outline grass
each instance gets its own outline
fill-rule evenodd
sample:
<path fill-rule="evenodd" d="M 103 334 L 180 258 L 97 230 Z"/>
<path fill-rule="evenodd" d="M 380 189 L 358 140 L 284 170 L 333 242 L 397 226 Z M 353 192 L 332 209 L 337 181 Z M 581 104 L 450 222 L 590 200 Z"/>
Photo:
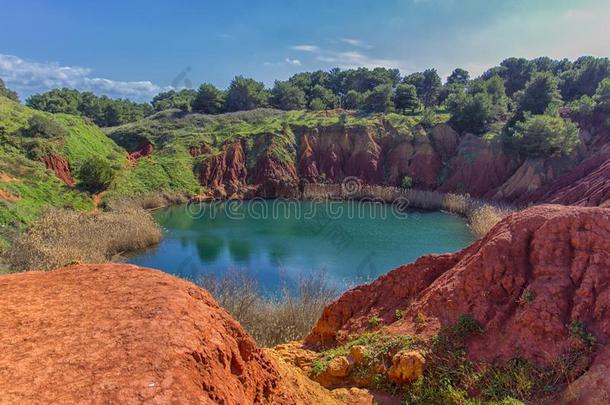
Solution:
<path fill-rule="evenodd" d="M 124 206 L 120 209 L 108 212 L 87 213 L 55 208 L 46 210 L 30 229 L 16 238 L 11 248 L 3 256 L 11 271 L 48 270 L 74 263 L 97 263 L 109 261 L 116 255 L 126 251 L 141 249 L 159 242 L 162 234 L 150 214 L 138 207 L 132 206 Z"/>
<path fill-rule="evenodd" d="M 196 280 L 197 284 L 211 293 L 219 304 L 231 314 L 261 346 L 270 347 L 283 343 L 301 339 L 308 333 L 319 318 L 324 308 L 336 296 L 336 292 L 327 282 L 324 273 L 317 273 L 304 276 L 297 281 L 296 289 L 284 288 L 280 296 L 276 297 L 265 295 L 253 275 L 245 270 L 234 269 L 228 271 L 221 276 L 210 275 L 204 276 Z"/>
<path fill-rule="evenodd" d="M 539 366 L 522 358 L 516 357 L 503 362 L 491 363 L 474 363 L 468 358 L 467 343 L 470 338 L 484 332 L 482 325 L 470 315 L 464 314 L 458 318 L 454 324 L 445 326 L 438 335 L 428 340 L 406 335 L 388 335 L 381 332 L 368 332 L 356 337 L 344 344 L 319 353 L 312 365 L 311 374 L 313 379 L 325 372 L 333 359 L 342 356 L 349 356 L 352 346 L 364 346 L 365 360 L 362 365 L 354 368 L 352 376 L 368 376 L 374 388 L 391 394 L 402 399 L 405 404 L 427 405 L 432 404 L 473 404 L 508 404 L 541 403 L 551 400 L 564 389 L 569 379 L 570 370 L 574 369 L 579 357 L 587 353 L 568 352 L 549 366 Z M 410 385 L 398 385 L 388 380 L 383 370 L 389 367 L 393 355 L 403 349 L 420 351 L 426 359 L 426 367 L 423 376 Z M 580 325 L 574 324 L 574 333 L 587 341 L 587 334 Z"/>
<path fill-rule="evenodd" d="M 346 356 L 350 353 L 350 349 L 355 346 L 364 346 L 365 350 L 364 354 L 365 362 L 356 372 L 364 374 L 372 372 L 372 368 L 378 363 L 390 360 L 392 355 L 400 350 L 414 347 L 415 343 L 415 339 L 410 336 L 395 336 L 384 334 L 380 332 L 369 332 L 361 335 L 340 346 L 321 352 L 312 364 L 312 369 L 311 373 L 314 378 L 326 371 L 331 361 L 337 357 Z"/>

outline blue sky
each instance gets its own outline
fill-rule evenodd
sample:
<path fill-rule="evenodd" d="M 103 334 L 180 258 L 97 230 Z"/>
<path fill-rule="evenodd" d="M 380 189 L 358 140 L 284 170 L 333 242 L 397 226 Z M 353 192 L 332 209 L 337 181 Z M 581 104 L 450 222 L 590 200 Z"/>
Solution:
<path fill-rule="evenodd" d="M 205 80 L 224 89 L 234 75 L 241 74 L 272 84 L 274 79 L 285 79 L 295 72 L 335 67 L 378 66 L 397 67 L 405 74 L 434 66 L 444 76 L 457 66 L 478 74 L 509 56 L 574 58 L 581 55 L 610 56 L 610 2 L 606 0 L 320 0 L 222 1 L 68 1 L 0 0 L 0 76 L 23 97 L 53 87 L 66 86 L 135 99 L 144 100 L 161 90 L 190 84 L 195 87 Z"/>

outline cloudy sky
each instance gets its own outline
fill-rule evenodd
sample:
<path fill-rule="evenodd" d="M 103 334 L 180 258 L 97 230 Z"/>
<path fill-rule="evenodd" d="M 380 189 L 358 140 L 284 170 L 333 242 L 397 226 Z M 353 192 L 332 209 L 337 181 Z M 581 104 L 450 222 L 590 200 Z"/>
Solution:
<path fill-rule="evenodd" d="M 610 56 L 610 0 L 277 0 L 261 1 L 231 0 L 184 0 L 179 2 L 143 0 L 93 2 L 88 1 L 0 0 L 0 77 L 24 98 L 33 93 L 64 86 L 138 100 L 147 100 L 159 91 L 174 87 L 195 87 L 205 80 L 224 88 L 237 73 L 253 77 L 271 85 L 274 79 L 284 79 L 299 71 L 337 67 L 378 66 L 395 67 L 406 73 L 434 67 L 445 76 L 455 67 L 463 67 L 475 75 L 511 56 L 535 57 L 544 55 L 556 58 L 575 58 L 581 55 Z"/>

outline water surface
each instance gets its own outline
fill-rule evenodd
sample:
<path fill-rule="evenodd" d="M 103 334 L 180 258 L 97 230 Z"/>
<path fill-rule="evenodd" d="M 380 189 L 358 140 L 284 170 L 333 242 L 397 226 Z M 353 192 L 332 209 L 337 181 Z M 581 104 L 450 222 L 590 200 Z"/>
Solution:
<path fill-rule="evenodd" d="M 301 275 L 324 270 L 329 281 L 341 290 L 372 280 L 398 266 L 408 263 L 425 254 L 457 251 L 472 242 L 474 238 L 462 218 L 441 212 L 399 212 L 384 204 L 369 202 L 290 202 L 275 200 L 242 202 L 209 203 L 199 206 L 178 206 L 156 212 L 155 217 L 164 229 L 164 237 L 160 245 L 131 257 L 128 262 L 143 266 L 155 268 L 183 277 L 194 279 L 205 273 L 223 274 L 228 269 L 241 269 L 252 272 L 264 289 L 272 293 L 287 285 L 294 285 Z"/>

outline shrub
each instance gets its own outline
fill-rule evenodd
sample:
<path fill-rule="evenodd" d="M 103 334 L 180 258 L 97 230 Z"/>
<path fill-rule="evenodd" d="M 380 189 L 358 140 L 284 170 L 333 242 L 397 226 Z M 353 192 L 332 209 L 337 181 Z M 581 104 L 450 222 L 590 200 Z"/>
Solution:
<path fill-rule="evenodd" d="M 467 215 L 472 232 L 479 237 L 486 235 L 496 224 L 511 213 L 510 210 L 497 207 L 490 205 L 483 205 L 479 207 L 472 209 Z"/>
<path fill-rule="evenodd" d="M 529 157 L 545 157 L 563 155 L 569 155 L 576 147 L 580 141 L 578 134 L 578 128 L 573 122 L 565 120 L 559 116 L 539 115 L 526 116 L 525 120 L 517 123 L 513 137 L 516 145 L 523 155 Z"/>
<path fill-rule="evenodd" d="M 588 116 L 592 114 L 595 108 L 595 102 L 592 98 L 587 95 L 583 95 L 581 98 L 570 103 L 570 108 L 574 111 L 584 116 Z"/>
<path fill-rule="evenodd" d="M 323 272 L 308 275 L 300 278 L 295 289 L 284 288 L 280 297 L 271 297 L 263 293 L 253 275 L 244 270 L 234 270 L 228 271 L 221 276 L 211 275 L 205 275 L 196 280 L 197 284 L 211 293 L 219 304 L 229 312 L 247 331 L 259 344 L 266 347 L 301 339 L 308 333 L 319 318 L 324 308 L 336 295 L 336 291 L 329 285 Z"/>
<path fill-rule="evenodd" d="M 84 162 L 79 172 L 79 177 L 84 187 L 85 187 L 91 190 L 98 190 L 107 188 L 110 184 L 114 176 L 114 170 L 108 161 L 98 157 L 94 157 Z"/>
<path fill-rule="evenodd" d="M 70 210 L 56 209 L 47 210 L 29 230 L 17 237 L 11 249 L 4 256 L 12 271 L 39 270 L 48 270 L 76 262 L 97 263 L 109 261 L 113 256 L 125 252 L 144 248 L 159 242 L 162 234 L 150 214 L 140 208 L 124 206 L 120 210 L 96 213 L 84 213 Z"/>
<path fill-rule="evenodd" d="M 24 136 L 30 137 L 47 138 L 45 139 L 65 137 L 67 133 L 63 127 L 53 120 L 42 115 L 33 115 L 28 121 L 28 127 L 23 132 Z"/>
<path fill-rule="evenodd" d="M 596 104 L 597 108 L 603 111 L 610 111 L 610 78 L 605 78 L 607 79 L 602 80 L 599 85 L 593 98 Z"/>
<path fill-rule="evenodd" d="M 408 176 L 404 176 L 401 183 L 403 189 L 411 189 L 413 185 L 413 181 L 412 177 Z"/>

